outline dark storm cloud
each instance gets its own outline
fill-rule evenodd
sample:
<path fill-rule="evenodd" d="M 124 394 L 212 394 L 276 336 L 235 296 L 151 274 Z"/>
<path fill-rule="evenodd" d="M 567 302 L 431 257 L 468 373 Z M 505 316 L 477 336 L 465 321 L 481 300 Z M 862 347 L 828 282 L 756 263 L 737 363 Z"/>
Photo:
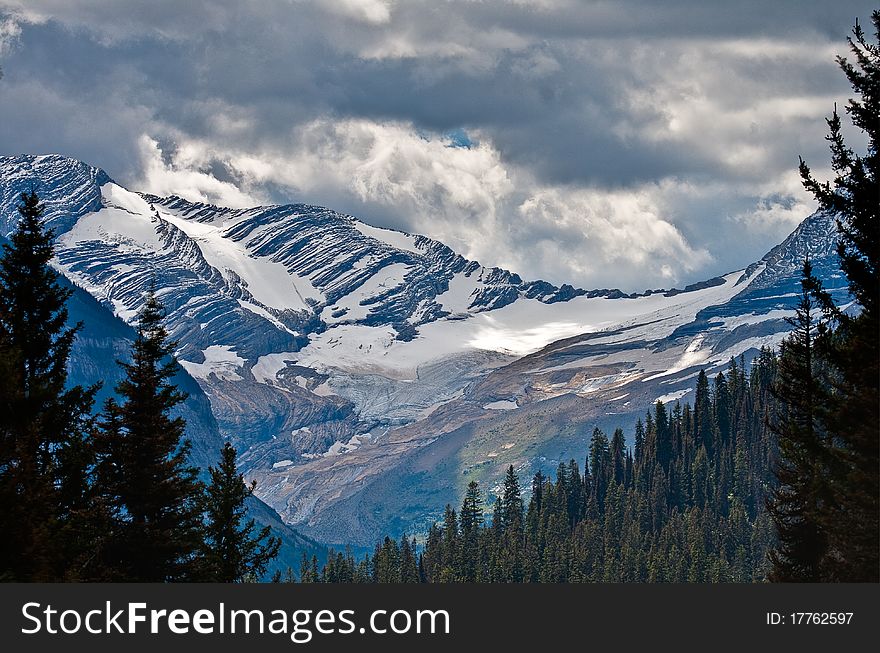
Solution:
<path fill-rule="evenodd" d="M 326 203 L 382 223 L 443 238 L 488 263 L 510 265 L 525 274 L 585 285 L 651 286 L 686 282 L 747 264 L 787 232 L 810 207 L 793 174 L 799 153 L 820 165 L 825 159 L 822 117 L 849 92 L 833 60 L 854 20 L 870 16 L 869 2 L 740 1 L 506 2 L 385 2 L 381 0 L 238 2 L 0 0 L 0 62 L 7 76 L 0 83 L 0 151 L 58 151 L 104 167 L 121 182 L 158 191 L 178 190 L 225 202 L 298 199 Z M 460 129 L 476 142 L 472 149 L 443 147 L 443 134 Z M 560 244 L 572 250 L 558 257 Z"/>

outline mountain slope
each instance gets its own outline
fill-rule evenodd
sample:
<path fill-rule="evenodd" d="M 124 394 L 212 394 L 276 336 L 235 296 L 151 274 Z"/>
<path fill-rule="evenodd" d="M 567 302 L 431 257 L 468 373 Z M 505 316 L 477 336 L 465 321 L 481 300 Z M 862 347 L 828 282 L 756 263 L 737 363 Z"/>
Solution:
<path fill-rule="evenodd" d="M 369 544 L 379 532 L 416 532 L 473 477 L 492 487 L 507 463 L 525 471 L 555 466 L 557 460 L 582 456 L 593 425 L 632 427 L 633 418 L 655 400 L 688 399 L 698 367 L 719 368 L 730 356 L 752 355 L 759 346 L 777 344 L 787 330 L 802 257 L 807 253 L 831 286 L 843 286 L 833 251 L 834 223 L 829 215 L 812 215 L 784 242 L 748 268 L 678 291 L 657 291 L 635 296 L 608 290 L 587 291 L 522 280 L 515 274 L 468 261 L 432 239 L 376 228 L 328 209 L 299 204 L 236 210 L 129 192 L 98 170 L 57 156 L 0 158 L 1 215 L 10 216 L 16 193 L 34 182 L 45 197 L 59 238 L 56 264 L 71 280 L 124 320 L 131 321 L 152 283 L 168 309 L 168 327 L 180 344 L 177 358 L 206 394 L 221 434 L 242 450 L 241 466 L 259 481 L 259 496 L 291 523 L 326 541 Z"/>
<path fill-rule="evenodd" d="M 387 459 L 382 470 L 364 479 L 358 487 L 329 481 L 346 477 L 378 456 L 362 447 L 343 458 L 298 467 L 291 474 L 290 484 L 301 489 L 302 497 L 325 491 L 338 519 L 364 538 L 384 524 L 395 532 L 419 532 L 441 515 L 444 503 L 458 504 L 471 479 L 498 493 L 507 465 L 513 465 L 523 479 L 539 471 L 552 476 L 560 462 L 577 459 L 582 465 L 593 427 L 609 431 L 621 426 L 631 438 L 635 422 L 653 402 L 693 402 L 696 377 L 701 368 L 712 376 L 725 369 L 731 357 L 752 358 L 761 346 L 776 347 L 792 327 L 784 319 L 792 315 L 798 298 L 801 258 L 807 251 L 837 300 L 847 302 L 846 284 L 834 255 L 834 222 L 831 216 L 817 213 L 803 222 L 787 240 L 749 269 L 726 276 L 724 285 L 665 299 L 660 306 L 608 328 L 560 340 L 496 370 L 466 388 L 460 397 L 442 406 L 422 420 L 391 432 L 382 451 Z M 300 511 L 305 504 L 295 493 L 288 506 L 278 505 L 279 512 L 310 524 L 322 536 L 333 539 L 337 525 Z M 338 486 L 349 490 L 340 497 Z"/>
<path fill-rule="evenodd" d="M 125 376 L 117 361 L 129 359 L 132 344 L 136 337 L 135 330 L 110 312 L 88 293 L 73 285 L 63 276 L 58 280 L 62 286 L 71 288 L 72 294 L 67 304 L 69 325 L 82 324 L 81 329 L 72 346 L 68 367 L 68 384 L 88 387 L 101 384 L 95 398 L 95 411 L 100 410 L 106 400 L 114 395 L 114 388 Z M 181 366 L 172 381 L 188 396 L 174 411 L 174 416 L 182 417 L 186 422 L 185 436 L 192 444 L 190 461 L 201 469 L 204 480 L 208 480 L 207 467 L 217 464 L 223 443 L 209 400 L 196 381 Z M 267 576 L 277 571 L 285 573 L 289 567 L 297 569 L 302 554 L 315 555 L 322 560 L 326 558 L 327 548 L 300 533 L 282 521 L 278 513 L 255 496 L 248 500 L 248 513 L 261 526 L 269 525 L 282 542 L 278 557 L 269 564 Z M 4 235 L 0 235 L 0 247 L 9 242 Z"/>

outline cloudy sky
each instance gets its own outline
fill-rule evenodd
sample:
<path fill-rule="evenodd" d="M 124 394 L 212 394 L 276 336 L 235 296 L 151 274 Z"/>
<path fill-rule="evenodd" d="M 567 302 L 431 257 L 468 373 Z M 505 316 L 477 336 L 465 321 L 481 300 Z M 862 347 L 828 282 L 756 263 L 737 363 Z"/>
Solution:
<path fill-rule="evenodd" d="M 329 206 L 372 223 L 437 237 L 468 257 L 557 283 L 636 290 L 685 284 L 746 266 L 789 233 L 814 207 L 795 174 L 799 154 L 821 173 L 827 166 L 824 117 L 850 93 L 834 62 L 856 17 L 868 25 L 872 1 L 751 0 L 605 0 L 313 0 L 0 0 L 0 154 L 60 152 L 103 168 L 129 188 L 234 206 L 298 201 Z"/>

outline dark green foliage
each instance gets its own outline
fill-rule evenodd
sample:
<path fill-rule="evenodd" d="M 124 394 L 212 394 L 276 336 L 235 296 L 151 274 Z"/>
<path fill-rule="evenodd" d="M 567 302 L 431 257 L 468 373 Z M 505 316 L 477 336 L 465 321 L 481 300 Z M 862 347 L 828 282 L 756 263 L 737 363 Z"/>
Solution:
<path fill-rule="evenodd" d="M 854 125 L 869 138 L 868 152 L 863 156 L 857 155 L 846 144 L 843 137 L 841 120 L 836 108 L 828 121 L 829 134 L 826 138 L 830 144 L 832 168 L 835 174 L 834 182 L 820 182 L 813 177 L 807 165 L 802 159 L 800 169 L 804 185 L 813 193 L 823 209 L 831 211 L 837 215 L 840 234 L 838 252 L 853 295 L 867 314 L 876 315 L 880 298 L 880 277 L 878 273 L 878 259 L 880 251 L 878 184 L 880 115 L 880 45 L 868 41 L 858 22 L 854 29 L 855 39 L 848 40 L 855 63 L 838 56 L 838 63 L 855 91 L 860 97 L 849 100 L 846 109 Z M 876 39 L 880 43 L 880 9 L 872 13 Z"/>
<path fill-rule="evenodd" d="M 771 350 L 762 350 L 747 378 L 744 361 L 733 361 L 728 372 L 706 383 L 704 431 L 697 431 L 696 411 L 676 405 L 671 412 L 661 403 L 636 428 L 636 456 L 626 448 L 623 431 L 616 431 L 610 441 L 599 428 L 593 431 L 584 475 L 575 461 L 559 464 L 554 480 L 536 473 L 525 512 L 520 484 L 513 467 L 507 467 L 501 495 L 495 499 L 491 524 L 483 526 L 482 501 L 477 483 L 469 483 L 460 516 L 448 505 L 443 520 L 430 528 L 418 563 L 420 582 L 749 582 L 767 579 L 767 554 L 775 542 L 772 524 L 764 508 L 771 462 L 775 452 L 774 437 L 764 417 L 774 411 L 770 388 L 776 376 L 777 360 Z M 354 578 L 357 565 L 371 570 L 361 576 L 373 582 L 398 582 L 413 575 L 406 547 L 386 538 L 373 555 L 356 564 L 353 558 L 341 558 L 326 567 L 323 577 Z M 712 454 L 696 433 L 713 434 Z M 346 573 L 338 573 L 339 565 L 348 566 Z"/>
<path fill-rule="evenodd" d="M 731 403 L 728 385 L 725 377 L 723 373 L 719 373 L 715 380 L 713 398 L 714 422 L 716 426 L 715 440 L 719 446 L 728 446 L 731 432 Z"/>
<path fill-rule="evenodd" d="M 60 286 L 57 273 L 48 265 L 54 251 L 52 230 L 44 230 L 42 205 L 34 192 L 21 194 L 20 220 L 0 258 L 0 501 L 4 507 L 0 515 L 0 579 L 34 581 L 78 579 L 90 554 L 89 535 L 99 517 L 90 489 L 93 454 L 89 433 L 92 426 L 90 413 L 96 388 L 67 387 L 67 363 L 78 326 L 68 328 L 66 302 L 71 292 Z"/>
<path fill-rule="evenodd" d="M 468 486 L 461 510 L 460 520 L 461 540 L 461 580 L 468 582 L 474 582 L 483 576 L 483 568 L 480 549 L 480 536 L 484 522 L 483 503 L 478 483 L 472 480 Z"/>
<path fill-rule="evenodd" d="M 604 505 L 605 498 L 610 481 L 611 470 L 609 443 L 606 435 L 596 427 L 592 435 L 589 454 L 589 463 L 587 467 L 590 471 L 591 485 L 590 504 L 591 514 L 598 515 Z"/>
<path fill-rule="evenodd" d="M 320 578 L 318 567 L 318 561 L 316 555 L 309 558 L 304 551 L 302 555 L 300 567 L 300 582 L 305 583 L 314 583 L 319 582 Z M 332 559 L 333 555 L 327 558 Z"/>
<path fill-rule="evenodd" d="M 613 470 L 613 481 L 617 484 L 625 484 L 627 481 L 627 465 L 624 434 L 622 429 L 618 428 L 614 433 L 610 445 L 611 462 Z"/>
<path fill-rule="evenodd" d="M 504 530 L 521 530 L 522 526 L 523 508 L 523 503 L 518 478 L 514 470 L 512 465 L 508 467 L 503 486 L 502 507 L 502 514 Z"/>
<path fill-rule="evenodd" d="M 210 481 L 203 499 L 203 510 L 205 515 L 204 538 L 198 579 L 213 582 L 241 582 L 262 577 L 269 562 L 277 556 L 282 541 L 270 535 L 271 529 L 267 526 L 257 532 L 254 519 L 246 520 L 245 500 L 254 493 L 256 482 L 248 486 L 236 466 L 236 450 L 227 442 L 222 451 L 221 460 L 218 467 L 209 467 Z"/>
<path fill-rule="evenodd" d="M 880 435 L 877 428 L 880 409 L 880 316 L 877 309 L 880 296 L 880 182 L 878 175 L 880 157 L 880 10 L 872 13 L 875 41 L 871 43 L 857 23 L 849 43 L 853 61 L 839 56 L 838 62 L 858 97 L 850 100 L 845 108 L 854 126 L 868 137 L 867 153 L 858 156 L 844 141 L 841 121 L 836 109 L 828 121 L 833 182 L 818 182 L 802 160 L 800 168 L 805 187 L 813 193 L 822 209 L 836 214 L 839 232 L 838 255 L 852 295 L 861 310 L 840 311 L 815 277 L 805 274 L 805 282 L 830 324 L 816 332 L 816 355 L 822 361 L 816 373 L 827 392 L 816 411 L 818 425 L 825 433 L 821 456 L 827 459 L 824 482 L 829 492 L 815 519 L 828 544 L 822 565 L 822 581 L 880 581 Z"/>
<path fill-rule="evenodd" d="M 704 370 L 701 370 L 697 379 L 694 410 L 694 424 L 695 444 L 704 446 L 708 452 L 712 452 L 714 437 L 712 426 L 712 413 L 708 379 Z"/>
<path fill-rule="evenodd" d="M 770 425 L 778 438 L 779 457 L 774 467 L 774 472 L 779 484 L 768 501 L 768 508 L 778 531 L 779 545 L 771 554 L 772 567 L 771 580 L 787 582 L 818 582 L 824 577 L 823 568 L 827 554 L 827 537 L 820 523 L 820 514 L 829 497 L 828 481 L 830 474 L 826 438 L 818 422 L 818 415 L 823 393 L 816 376 L 815 334 L 817 327 L 815 320 L 815 305 L 811 298 L 807 281 L 811 276 L 811 267 L 808 260 L 804 265 L 803 294 L 794 319 L 790 320 L 794 330 L 781 346 L 777 380 L 771 389 L 780 406 Z"/>
<path fill-rule="evenodd" d="M 495 553 L 495 567 L 493 578 L 498 581 L 505 582 L 518 582 L 523 580 L 524 570 L 524 543 L 523 539 L 524 529 L 523 501 L 517 476 L 512 465 L 508 469 L 504 479 L 501 514 L 502 518 L 501 533 Z M 457 575 L 453 569 L 452 577 Z"/>
<path fill-rule="evenodd" d="M 151 292 L 139 317 L 137 338 L 133 346 L 132 363 L 121 363 L 127 376 L 115 389 L 123 401 L 107 400 L 99 438 L 98 476 L 105 503 L 113 509 L 113 527 L 102 549 L 102 566 L 111 579 L 146 582 L 181 580 L 194 577 L 201 540 L 201 484 L 197 479 L 198 470 L 187 463 L 189 443 L 183 440 L 184 421 L 170 416 L 170 411 L 185 398 L 170 381 L 176 370 L 176 364 L 171 355 L 173 347 L 162 324 L 162 307 Z"/>
<path fill-rule="evenodd" d="M 170 381 L 176 371 L 158 300 L 151 293 L 141 314 L 131 363 L 123 365 L 127 377 L 116 387 L 122 401 L 108 400 L 98 429 L 92 408 L 98 388 L 67 387 L 70 351 L 81 325 L 68 326 L 67 302 L 71 294 L 49 264 L 54 252 L 53 232 L 44 228 L 42 203 L 33 191 L 21 195 L 19 224 L 0 255 L 0 502 L 4 506 L 0 514 L 0 581 L 78 581 L 111 580 L 154 581 L 191 580 L 237 581 L 261 576 L 280 544 L 266 528 L 255 534 L 253 520 L 245 522 L 244 500 L 252 493 L 235 470 L 235 451 L 227 445 L 219 467 L 209 469 L 212 481 L 205 496 L 195 468 L 187 465 L 188 443 L 182 441 L 185 424 L 169 412 L 185 398 Z"/>

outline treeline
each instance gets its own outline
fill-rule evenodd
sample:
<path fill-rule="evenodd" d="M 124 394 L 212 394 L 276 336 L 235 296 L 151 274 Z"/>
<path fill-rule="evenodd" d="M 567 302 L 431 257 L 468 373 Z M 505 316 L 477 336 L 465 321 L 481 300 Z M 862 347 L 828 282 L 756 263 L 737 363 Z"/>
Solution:
<path fill-rule="evenodd" d="M 59 286 L 57 273 L 48 265 L 53 255 L 53 233 L 44 228 L 40 199 L 33 191 L 21 195 L 19 224 L 0 255 L 0 535 L 0 581 L 202 581 L 235 582 L 262 576 L 270 560 L 276 556 L 281 542 L 247 518 L 244 502 L 253 491 L 236 469 L 236 452 L 228 443 L 222 450 L 218 467 L 209 467 L 207 484 L 199 479 L 199 470 L 188 464 L 189 443 L 183 439 L 185 423 L 171 411 L 186 398 L 170 381 L 177 369 L 171 354 L 175 345 L 162 326 L 163 308 L 154 293 L 150 293 L 140 314 L 130 362 L 120 362 L 126 375 L 98 415 L 94 413 L 94 398 L 99 387 L 68 387 L 67 370 L 71 349 L 81 325 L 69 326 L 66 304 L 71 292 Z"/>
<path fill-rule="evenodd" d="M 668 406 L 660 401 L 635 427 L 630 449 L 620 428 L 609 437 L 599 429 L 594 430 L 582 470 L 576 460 L 560 464 L 552 480 L 539 473 L 533 477 L 527 505 L 514 467 L 508 468 L 500 495 L 494 500 L 488 517 L 479 485 L 471 481 L 459 511 L 447 506 L 443 520 L 431 527 L 421 552 L 417 553 L 415 542 L 404 536 L 399 543 L 387 537 L 372 554 L 359 561 L 349 554 L 334 554 L 320 571 L 316 560 L 304 559 L 299 575 L 304 582 L 750 582 L 764 579 L 769 571 L 768 554 L 775 543 L 774 529 L 765 506 L 775 449 L 768 421 L 775 403 L 771 391 L 779 362 L 773 352 L 765 348 L 746 373 L 745 362 L 732 360 L 726 374 L 721 372 L 710 382 L 704 371 L 697 378 L 694 404 Z"/>

